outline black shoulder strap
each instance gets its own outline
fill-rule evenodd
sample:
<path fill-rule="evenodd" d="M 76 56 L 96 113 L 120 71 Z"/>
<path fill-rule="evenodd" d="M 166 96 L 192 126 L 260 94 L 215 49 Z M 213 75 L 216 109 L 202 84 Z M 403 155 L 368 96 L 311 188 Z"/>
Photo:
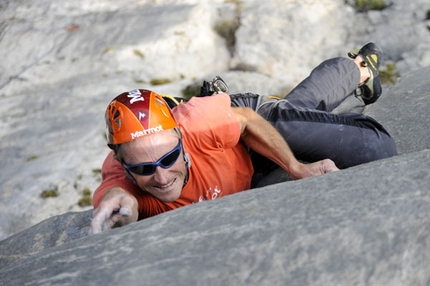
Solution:
<path fill-rule="evenodd" d="M 171 109 L 172 109 L 180 104 L 180 103 L 188 101 L 187 100 L 187 99 L 179 97 L 175 97 L 165 94 L 163 94 L 161 95 Z"/>

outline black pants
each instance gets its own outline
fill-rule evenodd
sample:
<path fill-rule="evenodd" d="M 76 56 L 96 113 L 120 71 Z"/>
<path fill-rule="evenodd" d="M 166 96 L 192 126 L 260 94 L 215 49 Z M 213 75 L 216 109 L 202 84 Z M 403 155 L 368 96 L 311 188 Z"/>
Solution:
<path fill-rule="evenodd" d="M 231 94 L 232 106 L 244 106 L 252 108 L 275 127 L 287 142 L 297 159 L 307 162 L 313 162 L 327 158 L 332 159 L 339 168 L 345 168 L 396 155 L 396 147 L 393 139 L 383 127 L 371 117 L 356 113 L 342 114 L 335 114 L 331 113 L 340 103 L 358 87 L 360 76 L 358 68 L 350 59 L 342 58 L 335 58 L 324 62 L 314 69 L 311 74 L 283 99 L 275 99 L 265 96 L 250 93 L 240 94 Z M 264 159 L 260 155 L 251 153 L 257 177 L 265 174 L 276 166 Z"/>

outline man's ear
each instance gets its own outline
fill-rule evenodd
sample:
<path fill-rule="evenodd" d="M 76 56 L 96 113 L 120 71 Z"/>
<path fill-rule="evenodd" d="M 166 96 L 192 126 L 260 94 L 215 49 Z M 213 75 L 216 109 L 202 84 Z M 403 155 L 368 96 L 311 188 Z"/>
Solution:
<path fill-rule="evenodd" d="M 186 167 L 189 168 L 191 167 L 191 161 L 189 156 L 188 153 L 184 152 L 184 160 L 186 164 Z"/>

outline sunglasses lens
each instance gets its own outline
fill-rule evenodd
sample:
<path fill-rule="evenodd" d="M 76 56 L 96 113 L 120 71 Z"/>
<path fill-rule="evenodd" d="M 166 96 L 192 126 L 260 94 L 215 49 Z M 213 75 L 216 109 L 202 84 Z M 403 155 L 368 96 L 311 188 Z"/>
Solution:
<path fill-rule="evenodd" d="M 150 175 L 154 173 L 156 168 L 156 166 L 151 164 L 152 165 L 148 164 L 148 165 L 135 166 L 128 169 L 132 172 L 136 174 L 143 175 Z"/>
<path fill-rule="evenodd" d="M 144 176 L 152 175 L 155 171 L 157 167 L 157 166 L 161 166 L 163 168 L 170 168 L 177 160 L 180 154 L 181 150 L 181 142 L 179 142 L 177 146 L 171 151 L 165 155 L 158 161 L 154 163 L 145 163 L 134 165 L 129 165 L 123 162 L 123 166 L 133 173 Z"/>
<path fill-rule="evenodd" d="M 161 165 L 165 168 L 167 168 L 174 164 L 177 160 L 180 154 L 180 149 L 177 149 L 172 152 L 172 153 L 165 157 L 161 160 L 160 165 Z"/>

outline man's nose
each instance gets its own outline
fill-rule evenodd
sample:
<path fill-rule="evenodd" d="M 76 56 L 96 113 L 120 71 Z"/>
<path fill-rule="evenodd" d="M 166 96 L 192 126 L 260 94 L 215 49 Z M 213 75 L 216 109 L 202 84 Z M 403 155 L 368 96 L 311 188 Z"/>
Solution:
<path fill-rule="evenodd" d="M 155 171 L 153 175 L 155 177 L 153 177 L 156 182 L 162 185 L 165 184 L 169 183 L 168 169 L 165 169 L 160 166 L 157 166 Z"/>

